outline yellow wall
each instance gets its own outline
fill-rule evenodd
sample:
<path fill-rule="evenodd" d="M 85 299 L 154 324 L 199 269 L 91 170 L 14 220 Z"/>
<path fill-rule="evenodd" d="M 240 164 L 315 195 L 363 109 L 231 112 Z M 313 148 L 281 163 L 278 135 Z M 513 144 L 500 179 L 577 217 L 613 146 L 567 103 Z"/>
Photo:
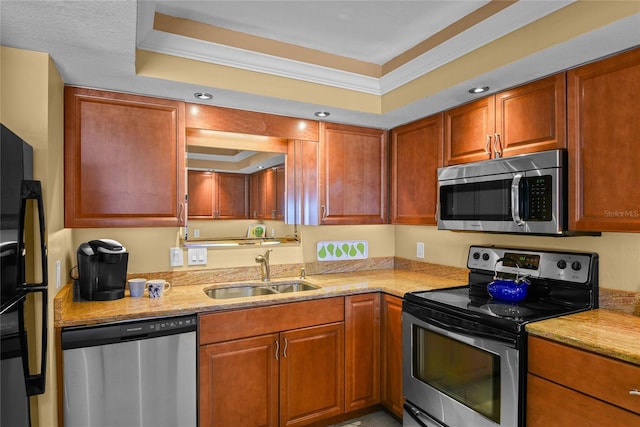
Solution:
<path fill-rule="evenodd" d="M 548 237 L 457 232 L 438 230 L 434 227 L 418 226 L 395 226 L 395 256 L 416 260 L 416 242 L 425 243 L 425 261 L 440 264 L 451 265 L 466 268 L 466 261 L 469 245 L 478 244 L 508 245 L 509 246 L 597 252 L 600 256 L 600 286 L 608 288 L 640 292 L 640 234 L 624 233 L 605 233 L 598 237 Z"/>
<path fill-rule="evenodd" d="M 63 270 L 70 268 L 71 259 L 70 252 L 70 231 L 63 228 L 63 87 L 63 82 L 48 54 L 1 47 L 0 55 L 1 85 L 0 97 L 1 101 L 0 121 L 33 146 L 34 150 L 34 178 L 42 183 L 47 228 L 45 238 L 48 249 L 48 279 L 50 284 L 48 325 L 53 325 L 52 301 L 55 294 L 55 260 L 61 259 Z M 53 426 L 57 425 L 55 354 L 52 350 L 55 341 L 52 326 L 47 337 L 49 343 L 47 381 L 45 394 L 32 398 L 32 422 L 34 426 Z"/>

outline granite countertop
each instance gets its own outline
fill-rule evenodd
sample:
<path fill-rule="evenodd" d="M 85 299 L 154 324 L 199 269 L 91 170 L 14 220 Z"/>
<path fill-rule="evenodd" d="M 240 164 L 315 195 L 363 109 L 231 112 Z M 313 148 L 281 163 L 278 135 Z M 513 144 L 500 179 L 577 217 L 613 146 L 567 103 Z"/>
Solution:
<path fill-rule="evenodd" d="M 72 326 L 87 325 L 143 318 L 183 315 L 232 309 L 237 309 L 370 292 L 383 292 L 399 297 L 411 291 L 443 288 L 466 285 L 466 276 L 436 266 L 427 271 L 415 271 L 399 269 L 384 269 L 342 273 L 316 274 L 308 276 L 305 280 L 320 287 L 316 290 L 280 294 L 230 299 L 210 299 L 203 290 L 211 286 L 223 286 L 229 282 L 194 284 L 191 280 L 199 280 L 197 275 L 188 275 L 181 285 L 173 286 L 162 298 L 152 299 L 145 296 L 137 298 L 129 297 L 128 290 L 124 298 L 113 301 L 74 301 L 72 283 L 68 284 L 54 297 L 54 326 L 59 328 Z M 640 315 L 603 308 L 528 324 L 526 328 L 530 335 L 545 338 L 610 357 L 640 365 Z M 286 280 L 293 277 L 272 278 L 274 282 Z M 634 308 L 637 303 L 634 298 Z"/>
<path fill-rule="evenodd" d="M 607 309 L 597 309 L 589 311 L 527 324 L 526 329 L 530 335 L 545 338 L 578 348 L 621 360 L 640 365 L 640 316 L 620 312 Z"/>
<path fill-rule="evenodd" d="M 351 273 L 337 273 L 308 276 L 305 280 L 321 288 L 314 290 L 291 293 L 230 299 L 210 299 L 203 290 L 215 284 L 195 284 L 174 286 L 164 293 L 163 297 L 154 299 L 145 296 L 137 298 L 129 297 L 128 289 L 124 298 L 112 301 L 74 301 L 72 284 L 66 285 L 54 298 L 54 327 L 63 327 L 112 322 L 140 318 L 182 315 L 230 309 L 244 308 L 281 303 L 378 291 L 401 297 L 407 292 L 465 285 L 465 281 L 419 272 L 400 270 L 371 270 Z M 288 278 L 272 278 L 274 282 L 285 280 Z M 214 286 L 224 286 L 223 282 Z"/>

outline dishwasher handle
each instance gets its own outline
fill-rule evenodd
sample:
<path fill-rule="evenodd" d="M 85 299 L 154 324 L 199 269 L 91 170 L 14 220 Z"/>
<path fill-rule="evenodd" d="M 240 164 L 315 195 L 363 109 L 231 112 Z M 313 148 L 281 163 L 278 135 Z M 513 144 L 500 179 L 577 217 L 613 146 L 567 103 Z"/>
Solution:
<path fill-rule="evenodd" d="M 61 335 L 61 344 L 62 350 L 95 346 L 146 339 L 195 331 L 197 327 L 197 315 L 192 315 L 178 317 L 158 318 L 114 323 L 103 325 L 84 326 L 63 328 Z"/>

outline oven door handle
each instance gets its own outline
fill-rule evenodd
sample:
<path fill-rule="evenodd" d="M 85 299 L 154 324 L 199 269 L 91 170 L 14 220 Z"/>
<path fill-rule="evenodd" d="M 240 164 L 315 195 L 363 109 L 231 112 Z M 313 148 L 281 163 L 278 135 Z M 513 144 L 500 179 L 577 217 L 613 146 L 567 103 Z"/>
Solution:
<path fill-rule="evenodd" d="M 474 330 L 453 324 L 442 322 L 433 318 L 423 319 L 422 320 L 439 328 L 458 334 L 472 337 L 489 339 L 509 345 L 516 349 L 517 345 L 517 339 L 495 334 Z"/>

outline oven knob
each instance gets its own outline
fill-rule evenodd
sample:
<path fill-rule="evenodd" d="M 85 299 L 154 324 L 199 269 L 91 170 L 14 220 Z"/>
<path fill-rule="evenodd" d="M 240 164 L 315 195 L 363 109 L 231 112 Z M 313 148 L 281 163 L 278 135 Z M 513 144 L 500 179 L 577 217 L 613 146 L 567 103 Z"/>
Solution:
<path fill-rule="evenodd" d="M 482 256 L 482 257 L 484 261 L 488 261 L 490 258 L 489 254 L 485 253 Z"/>
<path fill-rule="evenodd" d="M 559 260 L 557 263 L 557 267 L 562 270 L 566 268 L 567 266 L 567 264 L 565 260 Z"/>
<path fill-rule="evenodd" d="M 474 258 L 472 259 L 478 260 L 480 258 L 480 254 L 478 252 L 474 252 L 472 256 Z"/>
<path fill-rule="evenodd" d="M 582 267 L 580 262 L 576 261 L 574 261 L 571 265 L 571 266 L 574 271 L 578 271 L 581 270 Z"/>

